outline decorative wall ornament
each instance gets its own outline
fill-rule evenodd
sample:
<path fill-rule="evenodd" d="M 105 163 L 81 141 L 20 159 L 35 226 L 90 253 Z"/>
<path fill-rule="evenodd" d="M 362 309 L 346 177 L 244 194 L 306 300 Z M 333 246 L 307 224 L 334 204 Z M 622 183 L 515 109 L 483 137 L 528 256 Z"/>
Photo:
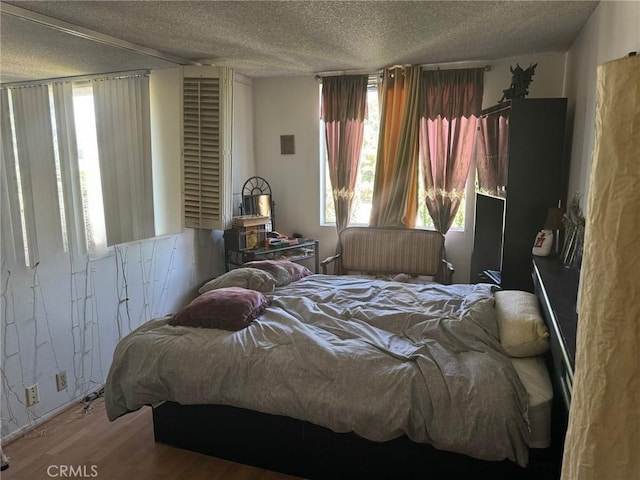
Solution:
<path fill-rule="evenodd" d="M 295 150 L 294 135 L 281 135 L 280 139 L 281 155 L 289 154 L 295 154 Z"/>
<path fill-rule="evenodd" d="M 515 98 L 525 98 L 529 93 L 528 89 L 533 77 L 537 63 L 536 64 L 532 64 L 526 69 L 524 69 L 517 64 L 515 68 L 510 66 L 510 70 L 512 75 L 511 80 L 510 88 L 503 90 L 503 96 L 499 102 Z"/>

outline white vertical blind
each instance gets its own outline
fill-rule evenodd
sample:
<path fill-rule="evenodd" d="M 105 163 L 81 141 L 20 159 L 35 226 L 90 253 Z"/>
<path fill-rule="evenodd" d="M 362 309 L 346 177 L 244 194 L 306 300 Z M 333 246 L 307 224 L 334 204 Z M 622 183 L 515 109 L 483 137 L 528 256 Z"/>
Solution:
<path fill-rule="evenodd" d="M 75 125 L 72 84 L 68 82 L 52 84 L 58 144 L 60 159 L 60 167 L 63 187 L 64 207 L 67 214 L 67 233 L 70 240 L 70 253 L 74 262 L 79 262 L 84 256 L 86 244 L 83 217 L 83 206 L 79 171 L 78 166 L 78 152 Z"/>
<path fill-rule="evenodd" d="M 230 180 L 230 154 L 227 148 L 230 144 L 231 79 L 229 69 L 221 69 L 222 73 L 218 75 L 188 75 L 187 71 L 183 82 L 183 160 L 184 210 L 185 226 L 191 228 L 224 229 L 228 219 L 230 207 L 230 199 L 226 198 Z"/>
<path fill-rule="evenodd" d="M 148 238 L 154 236 L 151 147 L 150 141 L 149 92 L 148 76 L 136 77 L 100 79 L 93 81 L 93 87 L 101 178 L 108 246 Z"/>
<path fill-rule="evenodd" d="M 11 125 L 8 94 L 8 90 L 2 89 L 0 93 L 0 130 L 2 134 L 2 139 L 0 152 L 1 157 L 2 196 L 1 200 L 2 241 L 4 245 L 4 249 L 10 257 L 9 261 L 11 265 L 24 264 L 25 260 L 24 253 L 18 193 Z"/>
<path fill-rule="evenodd" d="M 39 245 L 36 225 L 46 228 L 51 226 L 60 233 L 60 219 L 55 178 L 55 162 L 48 85 L 35 86 L 12 89 L 11 93 L 18 157 L 18 172 L 21 190 L 23 231 L 27 247 L 25 251 L 27 267 L 35 267 L 43 250 L 56 250 L 54 243 L 49 237 L 46 244 Z M 37 189 L 41 202 L 36 206 L 34 200 L 34 193 Z"/>

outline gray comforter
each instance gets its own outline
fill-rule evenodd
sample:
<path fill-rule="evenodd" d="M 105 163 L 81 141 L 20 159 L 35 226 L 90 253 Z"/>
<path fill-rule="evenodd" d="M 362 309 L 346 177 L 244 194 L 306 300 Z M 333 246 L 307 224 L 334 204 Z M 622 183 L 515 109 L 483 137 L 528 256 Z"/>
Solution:
<path fill-rule="evenodd" d="M 246 329 L 235 332 L 212 329 L 167 326 L 167 318 L 150 321 L 123 339 L 117 347 L 104 391 L 109 420 L 144 406 L 167 400 L 188 404 L 225 404 L 306 420 L 338 432 L 352 432 L 379 442 L 405 434 L 416 442 L 428 442 L 437 448 L 487 460 L 510 459 L 524 466 L 528 459 L 527 393 L 500 345 L 490 285 L 419 285 L 349 277 L 313 275 L 276 290 L 270 308 Z"/>

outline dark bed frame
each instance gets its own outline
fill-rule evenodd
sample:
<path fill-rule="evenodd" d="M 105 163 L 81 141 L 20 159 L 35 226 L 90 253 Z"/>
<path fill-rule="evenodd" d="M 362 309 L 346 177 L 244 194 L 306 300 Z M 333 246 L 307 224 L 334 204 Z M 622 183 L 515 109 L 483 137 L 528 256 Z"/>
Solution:
<path fill-rule="evenodd" d="M 507 460 L 496 462 L 478 460 L 464 455 L 438 450 L 427 444 L 419 444 L 404 436 L 385 442 L 373 442 L 351 433 L 336 433 L 321 426 L 287 417 L 267 414 L 230 406 L 216 405 L 182 405 L 172 402 L 165 402 L 153 408 L 153 418 L 155 441 L 184 449 L 270 470 L 310 479 L 357 479 L 436 479 L 459 480 L 485 478 L 495 480 L 553 480 L 559 477 L 558 445 L 543 449 L 531 449 L 528 468 L 522 468 Z"/>

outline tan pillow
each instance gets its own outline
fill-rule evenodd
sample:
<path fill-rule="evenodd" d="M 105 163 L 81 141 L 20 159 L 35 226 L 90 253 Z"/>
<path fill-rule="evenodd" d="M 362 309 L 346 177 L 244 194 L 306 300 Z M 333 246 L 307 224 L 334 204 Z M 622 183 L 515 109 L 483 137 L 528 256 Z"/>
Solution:
<path fill-rule="evenodd" d="M 276 287 L 284 286 L 312 274 L 312 273 L 306 266 L 287 260 L 260 260 L 243 263 L 243 268 L 253 268 L 263 270 L 272 276 L 276 282 Z"/>
<path fill-rule="evenodd" d="M 537 297 L 533 294 L 521 291 L 499 291 L 494 294 L 501 344 L 508 355 L 514 357 L 525 357 L 539 355 L 549 350 L 548 330 L 541 315 Z"/>
<path fill-rule="evenodd" d="M 255 268 L 238 268 L 225 273 L 224 274 L 205 283 L 199 290 L 199 294 L 203 294 L 209 291 L 216 289 L 230 287 L 240 287 L 264 293 L 270 293 L 274 291 L 276 284 L 276 279 L 267 272 L 263 270 Z"/>

